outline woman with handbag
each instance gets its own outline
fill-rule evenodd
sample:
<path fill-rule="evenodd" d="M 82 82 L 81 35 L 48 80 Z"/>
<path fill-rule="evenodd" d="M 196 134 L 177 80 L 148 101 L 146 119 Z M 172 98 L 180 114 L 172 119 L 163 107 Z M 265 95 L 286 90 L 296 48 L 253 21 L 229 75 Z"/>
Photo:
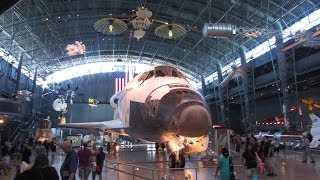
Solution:
<path fill-rule="evenodd" d="M 220 170 L 220 180 L 234 180 L 235 178 L 233 168 L 234 170 L 233 165 L 232 158 L 229 156 L 229 152 L 227 148 L 222 148 L 220 157 L 218 161 L 218 165 L 215 173 L 215 177 L 218 177 L 218 173 Z"/>

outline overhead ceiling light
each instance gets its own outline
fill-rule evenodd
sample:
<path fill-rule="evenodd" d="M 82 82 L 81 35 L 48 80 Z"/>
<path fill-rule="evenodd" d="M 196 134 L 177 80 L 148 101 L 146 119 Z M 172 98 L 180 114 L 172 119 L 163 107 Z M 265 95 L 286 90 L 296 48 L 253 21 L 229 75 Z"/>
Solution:
<path fill-rule="evenodd" d="M 159 27 L 155 30 L 155 35 L 156 35 L 161 38 L 168 39 L 175 39 L 184 36 L 186 33 L 186 29 L 182 26 L 178 24 L 166 24 Z"/>
<path fill-rule="evenodd" d="M 126 23 L 119 19 L 111 18 L 104 18 L 95 22 L 94 27 L 97 31 L 105 34 L 112 35 L 117 35 L 122 33 L 126 31 L 127 31 L 128 28 Z"/>
<path fill-rule="evenodd" d="M 5 121 L 1 119 L 0 122 L 0 124 L 3 124 L 4 122 Z"/>
<path fill-rule="evenodd" d="M 171 29 L 170 29 L 168 33 L 169 38 L 171 39 L 173 35 L 173 33 Z"/>
<path fill-rule="evenodd" d="M 111 23 L 109 26 L 109 32 L 112 33 L 113 31 L 113 25 Z"/>

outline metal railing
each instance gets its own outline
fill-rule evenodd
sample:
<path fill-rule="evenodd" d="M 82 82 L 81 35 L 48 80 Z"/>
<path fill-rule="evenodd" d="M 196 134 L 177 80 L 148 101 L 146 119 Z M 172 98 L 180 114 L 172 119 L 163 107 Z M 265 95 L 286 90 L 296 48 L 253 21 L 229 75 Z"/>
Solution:
<path fill-rule="evenodd" d="M 188 174 L 187 174 L 181 173 L 187 176 L 182 178 L 186 179 L 191 179 L 191 177 L 195 180 L 202 179 L 199 177 L 199 173 L 205 169 L 212 169 L 211 172 L 214 172 L 216 166 L 209 166 L 198 168 L 200 167 L 194 168 L 162 168 L 155 168 L 145 167 L 137 165 L 130 163 L 126 163 L 117 161 L 107 160 L 107 165 L 104 166 L 105 168 L 116 171 L 119 179 L 120 174 L 118 173 L 123 173 L 133 177 L 131 178 L 133 179 L 138 178 L 148 180 L 152 180 L 173 179 L 177 179 L 177 172 L 182 172 L 180 171 L 186 172 L 186 170 Z M 180 173 L 179 178 L 181 178 L 181 174 Z"/>
<path fill-rule="evenodd" d="M 32 124 L 32 122 L 35 118 L 35 114 L 36 113 L 32 114 L 30 118 L 29 118 L 27 122 L 24 122 L 20 123 L 15 129 L 13 133 L 10 135 L 9 140 L 11 141 L 15 141 L 19 136 L 21 133 L 21 131 L 18 131 L 21 127 L 25 123 L 29 126 L 27 126 L 27 131 L 30 127 L 30 124 Z"/>

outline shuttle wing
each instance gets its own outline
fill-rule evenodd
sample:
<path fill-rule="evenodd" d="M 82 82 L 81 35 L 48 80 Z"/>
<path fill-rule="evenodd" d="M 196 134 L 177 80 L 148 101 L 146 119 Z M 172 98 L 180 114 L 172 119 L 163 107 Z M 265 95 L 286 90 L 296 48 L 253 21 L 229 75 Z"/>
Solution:
<path fill-rule="evenodd" d="M 309 115 L 309 116 L 313 123 L 315 123 L 320 122 L 320 118 L 314 114 L 312 113 L 310 114 Z"/>
<path fill-rule="evenodd" d="M 111 129 L 117 129 L 128 128 L 122 121 L 118 120 L 111 120 L 109 121 L 95 122 L 77 123 L 72 123 L 60 124 L 58 125 L 59 127 L 74 128 L 90 130 L 105 131 Z"/>

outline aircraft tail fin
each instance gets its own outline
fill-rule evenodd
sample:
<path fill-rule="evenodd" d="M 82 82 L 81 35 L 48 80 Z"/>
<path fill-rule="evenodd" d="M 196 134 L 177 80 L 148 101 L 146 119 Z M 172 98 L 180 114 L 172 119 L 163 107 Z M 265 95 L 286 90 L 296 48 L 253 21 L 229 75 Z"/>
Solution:
<path fill-rule="evenodd" d="M 122 122 L 123 121 L 117 120 L 112 120 L 108 121 L 96 122 L 76 123 L 72 123 L 60 124 L 57 126 L 61 127 L 72 128 L 83 129 L 90 130 L 105 131 L 111 129 L 118 129 L 127 128 L 129 127 Z"/>
<path fill-rule="evenodd" d="M 313 123 L 320 122 L 320 118 L 314 114 L 312 113 L 310 114 L 309 115 L 309 116 Z"/>

